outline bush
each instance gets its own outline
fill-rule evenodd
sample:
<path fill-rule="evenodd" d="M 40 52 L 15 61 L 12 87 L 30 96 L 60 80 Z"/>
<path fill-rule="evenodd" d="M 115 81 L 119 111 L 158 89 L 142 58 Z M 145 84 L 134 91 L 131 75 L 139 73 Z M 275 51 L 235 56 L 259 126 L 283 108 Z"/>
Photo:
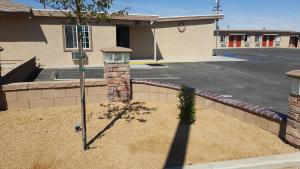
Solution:
<path fill-rule="evenodd" d="M 189 87 L 183 84 L 178 94 L 179 102 L 178 108 L 180 109 L 180 115 L 179 113 L 180 121 L 184 123 L 190 123 L 188 124 L 194 123 L 195 119 L 195 111 L 196 113 L 195 104 L 195 89 Z"/>

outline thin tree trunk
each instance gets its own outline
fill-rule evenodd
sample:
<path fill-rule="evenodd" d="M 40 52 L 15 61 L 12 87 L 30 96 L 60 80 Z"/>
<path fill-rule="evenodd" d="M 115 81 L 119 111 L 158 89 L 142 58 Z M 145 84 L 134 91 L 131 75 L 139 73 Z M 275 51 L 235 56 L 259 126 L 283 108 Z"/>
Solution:
<path fill-rule="evenodd" d="M 78 44 L 80 56 L 79 61 L 80 79 L 80 89 L 81 103 L 81 107 L 82 133 L 82 139 L 83 149 L 86 150 L 87 148 L 86 129 L 86 109 L 85 90 L 85 70 L 83 57 L 84 55 L 82 43 L 82 26 L 80 22 L 79 16 L 80 12 L 79 2 L 77 2 L 81 0 L 76 0 L 77 13 L 76 16 L 77 28 L 78 40 Z"/>

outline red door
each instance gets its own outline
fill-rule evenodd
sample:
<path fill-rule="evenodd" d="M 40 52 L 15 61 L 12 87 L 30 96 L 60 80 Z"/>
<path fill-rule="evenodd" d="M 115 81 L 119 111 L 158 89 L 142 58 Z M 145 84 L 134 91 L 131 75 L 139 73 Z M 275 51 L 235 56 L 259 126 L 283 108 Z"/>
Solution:
<path fill-rule="evenodd" d="M 229 47 L 233 47 L 234 45 L 234 36 L 229 36 Z"/>
<path fill-rule="evenodd" d="M 237 36 L 236 47 L 241 47 L 241 44 L 242 36 Z"/>
<path fill-rule="evenodd" d="M 273 47 L 274 36 L 269 36 L 269 47 Z"/>
<path fill-rule="evenodd" d="M 267 36 L 263 36 L 262 47 L 266 47 L 267 43 Z"/>

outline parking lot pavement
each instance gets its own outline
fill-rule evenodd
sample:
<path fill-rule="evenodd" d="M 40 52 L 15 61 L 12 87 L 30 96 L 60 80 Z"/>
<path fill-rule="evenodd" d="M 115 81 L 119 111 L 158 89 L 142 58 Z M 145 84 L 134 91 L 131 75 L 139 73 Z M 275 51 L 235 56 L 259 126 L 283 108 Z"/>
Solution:
<path fill-rule="evenodd" d="M 288 111 L 288 98 L 290 86 L 290 81 L 285 75 L 286 72 L 293 69 L 300 69 L 300 50 L 292 49 L 228 49 L 226 50 L 218 50 L 218 54 L 230 57 L 248 60 L 249 61 L 237 62 L 211 62 L 166 64 L 163 66 L 147 66 L 147 68 L 140 67 L 131 69 L 133 79 L 134 78 L 142 78 L 150 80 L 180 84 L 186 84 L 193 87 L 222 95 L 230 95 L 234 98 L 243 101 L 268 108 L 275 111 L 279 111 L 284 113 Z M 36 80 L 50 80 L 55 77 L 59 79 L 73 79 L 79 77 L 79 71 L 76 69 L 43 69 L 37 77 Z M 103 68 L 89 68 L 87 71 L 87 78 L 103 78 Z"/>

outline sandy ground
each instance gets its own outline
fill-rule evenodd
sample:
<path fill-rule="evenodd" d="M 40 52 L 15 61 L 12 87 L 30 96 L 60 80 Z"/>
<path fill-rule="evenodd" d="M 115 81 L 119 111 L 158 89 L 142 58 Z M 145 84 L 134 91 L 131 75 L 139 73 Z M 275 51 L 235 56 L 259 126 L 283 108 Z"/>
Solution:
<path fill-rule="evenodd" d="M 115 118 L 122 112 L 122 108 L 116 108 L 107 114 L 107 107 L 94 104 L 88 105 L 88 139 L 90 140 L 100 132 L 99 136 L 90 144 L 90 148 L 87 152 L 82 151 L 81 142 L 81 133 L 75 133 L 74 126 L 80 122 L 80 106 L 57 108 L 22 110 L 0 112 L 0 168 L 11 169 L 15 168 L 34 169 L 73 169 L 95 169 L 126 168 L 134 169 L 149 168 L 161 168 L 168 166 L 245 158 L 295 152 L 296 150 L 282 142 L 278 137 L 253 125 L 247 124 L 209 109 L 197 109 L 196 123 L 190 126 L 184 125 L 178 125 L 178 111 L 175 105 L 159 105 L 152 102 L 146 105 L 136 104 L 119 119 Z"/>

